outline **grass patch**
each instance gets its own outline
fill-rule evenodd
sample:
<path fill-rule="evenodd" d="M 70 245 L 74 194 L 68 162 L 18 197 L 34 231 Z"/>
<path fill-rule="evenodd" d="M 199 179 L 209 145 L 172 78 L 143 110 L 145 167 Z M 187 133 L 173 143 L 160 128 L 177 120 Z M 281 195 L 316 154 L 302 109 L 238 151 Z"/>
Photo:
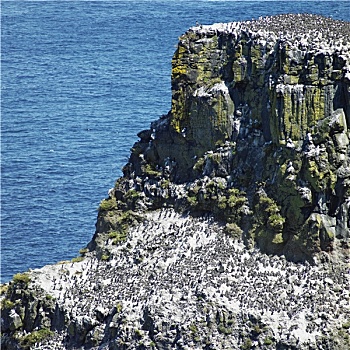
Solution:
<path fill-rule="evenodd" d="M 20 339 L 20 344 L 23 349 L 29 349 L 37 343 L 39 343 L 47 339 L 53 335 L 54 333 L 50 330 L 46 328 L 44 328 L 37 331 L 34 331 Z"/>
<path fill-rule="evenodd" d="M 144 170 L 145 174 L 151 177 L 155 177 L 163 175 L 162 174 L 162 173 L 154 168 L 151 164 L 147 164 L 143 167 L 143 172 Z"/>
<path fill-rule="evenodd" d="M 230 236 L 233 238 L 240 238 L 242 235 L 243 234 L 243 230 L 235 223 L 227 223 L 225 226 L 225 232 Z"/>
<path fill-rule="evenodd" d="M 84 260 L 84 257 L 82 256 L 78 256 L 80 257 L 76 257 L 72 259 L 71 258 L 71 262 L 76 263 L 76 262 L 80 262 Z"/>
<path fill-rule="evenodd" d="M 30 278 L 28 274 L 26 273 L 18 273 L 13 276 L 13 282 L 17 284 L 18 283 L 24 284 L 26 285 L 30 282 Z"/>
<path fill-rule="evenodd" d="M 116 310 L 118 314 L 121 313 L 123 308 L 121 303 L 118 303 L 116 306 Z"/>
<path fill-rule="evenodd" d="M 267 337 L 264 339 L 264 345 L 267 345 L 268 346 L 273 344 L 273 342 L 271 338 Z"/>
<path fill-rule="evenodd" d="M 0 286 L 0 295 L 6 294 L 8 290 L 9 286 L 6 284 L 4 284 Z"/>
<path fill-rule="evenodd" d="M 105 254 L 102 254 L 101 259 L 102 261 L 106 261 L 109 260 L 110 256 Z"/>
<path fill-rule="evenodd" d="M 15 305 L 11 300 L 7 299 L 3 299 L 1 302 L 1 310 L 10 309 L 14 308 Z"/>
<path fill-rule="evenodd" d="M 219 333 L 226 334 L 224 335 L 228 335 L 232 334 L 232 329 L 229 328 L 224 326 L 223 324 L 219 324 L 218 329 Z"/>
<path fill-rule="evenodd" d="M 347 322 L 342 325 L 342 328 L 346 329 L 350 329 L 350 321 Z"/>
<path fill-rule="evenodd" d="M 89 250 L 88 248 L 83 248 L 79 250 L 79 254 L 81 254 L 83 256 L 90 251 Z"/>
<path fill-rule="evenodd" d="M 243 343 L 241 347 L 242 350 L 248 350 L 252 348 L 252 342 L 250 338 L 246 338 Z"/>
<path fill-rule="evenodd" d="M 127 239 L 127 231 L 125 230 L 121 230 L 117 231 L 113 231 L 109 232 L 109 238 L 113 239 L 112 243 L 113 245 L 117 245 L 126 241 Z"/>
<path fill-rule="evenodd" d="M 190 331 L 193 333 L 198 333 L 198 329 L 196 325 L 195 324 L 191 324 L 189 327 Z"/>
<path fill-rule="evenodd" d="M 117 202 L 115 198 L 108 198 L 110 199 L 105 199 L 100 202 L 99 210 L 106 211 L 114 209 L 117 209 Z"/>

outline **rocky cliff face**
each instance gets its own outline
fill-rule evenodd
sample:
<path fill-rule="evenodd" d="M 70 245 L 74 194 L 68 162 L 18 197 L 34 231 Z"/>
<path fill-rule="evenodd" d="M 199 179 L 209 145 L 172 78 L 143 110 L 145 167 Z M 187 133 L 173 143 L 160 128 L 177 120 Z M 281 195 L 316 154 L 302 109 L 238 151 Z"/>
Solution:
<path fill-rule="evenodd" d="M 125 189 L 141 190 L 156 206 L 168 202 L 168 196 L 176 204 L 180 196 L 170 190 L 171 184 L 185 184 L 189 208 L 193 212 L 209 212 L 240 229 L 247 242 L 257 242 L 260 248 L 268 252 L 282 253 L 292 260 L 305 260 L 320 251 L 331 251 L 340 247 L 348 250 L 350 229 L 349 216 L 350 193 L 349 132 L 347 126 L 350 120 L 349 24 L 310 15 L 295 15 L 261 19 L 257 21 L 194 27 L 182 36 L 172 61 L 172 108 L 169 114 L 153 124 L 150 130 L 139 134 L 141 140 L 134 146 L 129 164 L 125 167 L 125 177 L 129 182 Z M 239 196 L 239 203 L 233 203 L 231 196 Z M 148 187 L 156 187 L 150 194 Z"/>
<path fill-rule="evenodd" d="M 124 175 L 101 203 L 94 237 L 77 259 L 18 276 L 4 289 L 3 302 L 2 345 L 8 349 L 36 347 L 45 349 L 82 348 L 127 349 L 131 348 L 226 349 L 272 348 L 285 349 L 348 349 L 350 323 L 348 264 L 350 236 L 350 132 L 350 24 L 312 15 L 283 15 L 245 22 L 193 27 L 181 37 L 172 61 L 172 110 L 138 135 L 140 140 L 133 146 L 128 164 L 123 169 Z"/>

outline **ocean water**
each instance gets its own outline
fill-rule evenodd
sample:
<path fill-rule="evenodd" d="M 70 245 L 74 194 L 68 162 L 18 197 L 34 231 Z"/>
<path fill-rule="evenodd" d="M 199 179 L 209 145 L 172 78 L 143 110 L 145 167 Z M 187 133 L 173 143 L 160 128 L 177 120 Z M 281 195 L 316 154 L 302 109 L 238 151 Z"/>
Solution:
<path fill-rule="evenodd" d="M 321 14 L 350 21 L 350 3 L 346 1 L 210 1 L 168 0 L 136 1 L 72 1 L 1 1 L 1 283 L 10 280 L 13 274 L 77 256 L 79 249 L 85 246 L 93 236 L 99 201 L 107 196 L 108 189 L 113 186 L 129 156 L 129 150 L 137 139 L 137 133 L 170 109 L 171 96 L 170 81 L 171 58 L 176 46 L 178 37 L 197 22 L 204 24 L 251 19 L 272 14 L 305 12 Z"/>

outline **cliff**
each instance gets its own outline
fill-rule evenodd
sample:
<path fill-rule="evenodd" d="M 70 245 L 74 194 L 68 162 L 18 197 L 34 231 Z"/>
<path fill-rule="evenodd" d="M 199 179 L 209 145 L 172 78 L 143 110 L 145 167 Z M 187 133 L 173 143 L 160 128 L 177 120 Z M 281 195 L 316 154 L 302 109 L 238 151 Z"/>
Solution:
<path fill-rule="evenodd" d="M 151 130 L 139 134 L 142 140 L 134 146 L 130 161 L 125 170 L 125 177 L 134 182 L 127 188 L 145 190 L 149 185 L 162 189 L 161 180 L 167 179 L 177 184 L 186 183 L 186 193 L 190 211 L 210 212 L 219 218 L 236 225 L 242 230 L 246 241 L 255 241 L 264 251 L 284 254 L 292 260 L 303 260 L 322 250 L 330 251 L 340 246 L 349 247 L 349 142 L 347 125 L 350 119 L 349 64 L 349 25 L 317 16 L 296 16 L 288 17 L 280 16 L 250 22 L 222 24 L 193 28 L 182 36 L 172 62 L 172 108 L 169 114 L 151 126 Z M 237 209 L 230 199 L 230 192 L 239 194 L 240 202 Z M 158 173 L 147 174 L 147 168 L 155 169 Z M 169 193 L 176 204 L 180 197 Z M 158 197 L 145 191 L 147 197 Z"/>
<path fill-rule="evenodd" d="M 75 260 L 17 275 L 9 285 L 3 286 L 2 345 L 9 349 L 35 347 L 46 349 L 81 348 L 127 349 L 131 348 L 226 349 L 272 348 L 285 349 L 348 349 L 350 319 L 348 275 L 350 232 L 350 153 L 348 125 L 350 121 L 350 23 L 312 15 L 282 15 L 251 21 L 192 27 L 181 37 L 172 61 L 172 109 L 139 135 L 140 140 L 132 147 L 129 161 L 108 197 L 101 202 L 93 239 Z"/>

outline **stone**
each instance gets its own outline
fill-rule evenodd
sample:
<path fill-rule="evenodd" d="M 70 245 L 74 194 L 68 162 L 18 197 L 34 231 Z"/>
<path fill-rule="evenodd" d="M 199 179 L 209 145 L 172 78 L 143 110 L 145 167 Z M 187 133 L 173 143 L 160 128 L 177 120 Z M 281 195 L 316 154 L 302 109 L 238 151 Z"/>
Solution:
<path fill-rule="evenodd" d="M 76 346 L 80 346 L 84 343 L 86 335 L 97 325 L 97 321 L 96 321 L 89 317 L 84 315 L 85 316 L 79 316 L 77 317 L 68 325 L 67 330 L 69 341 L 70 343 L 75 345 Z"/>
<path fill-rule="evenodd" d="M 348 129 L 347 128 L 347 123 L 344 111 L 344 109 L 340 108 L 336 110 L 335 110 L 332 115 L 331 117 L 330 126 L 334 133 L 335 132 L 340 132 L 340 133 L 344 132 L 346 133 Z"/>
<path fill-rule="evenodd" d="M 11 310 L 9 315 L 10 321 L 10 330 L 14 331 L 21 328 L 23 324 L 21 319 L 19 315 L 13 310 Z"/>
<path fill-rule="evenodd" d="M 106 308 L 101 307 L 97 307 L 96 310 L 96 316 L 97 320 L 99 320 L 101 322 L 105 319 L 108 314 L 108 310 L 104 309 Z"/>
<path fill-rule="evenodd" d="M 338 133 L 334 135 L 334 139 L 335 145 L 338 151 L 342 151 L 343 150 L 346 152 L 347 149 L 349 144 L 349 140 L 347 134 L 343 132 L 342 133 Z"/>

